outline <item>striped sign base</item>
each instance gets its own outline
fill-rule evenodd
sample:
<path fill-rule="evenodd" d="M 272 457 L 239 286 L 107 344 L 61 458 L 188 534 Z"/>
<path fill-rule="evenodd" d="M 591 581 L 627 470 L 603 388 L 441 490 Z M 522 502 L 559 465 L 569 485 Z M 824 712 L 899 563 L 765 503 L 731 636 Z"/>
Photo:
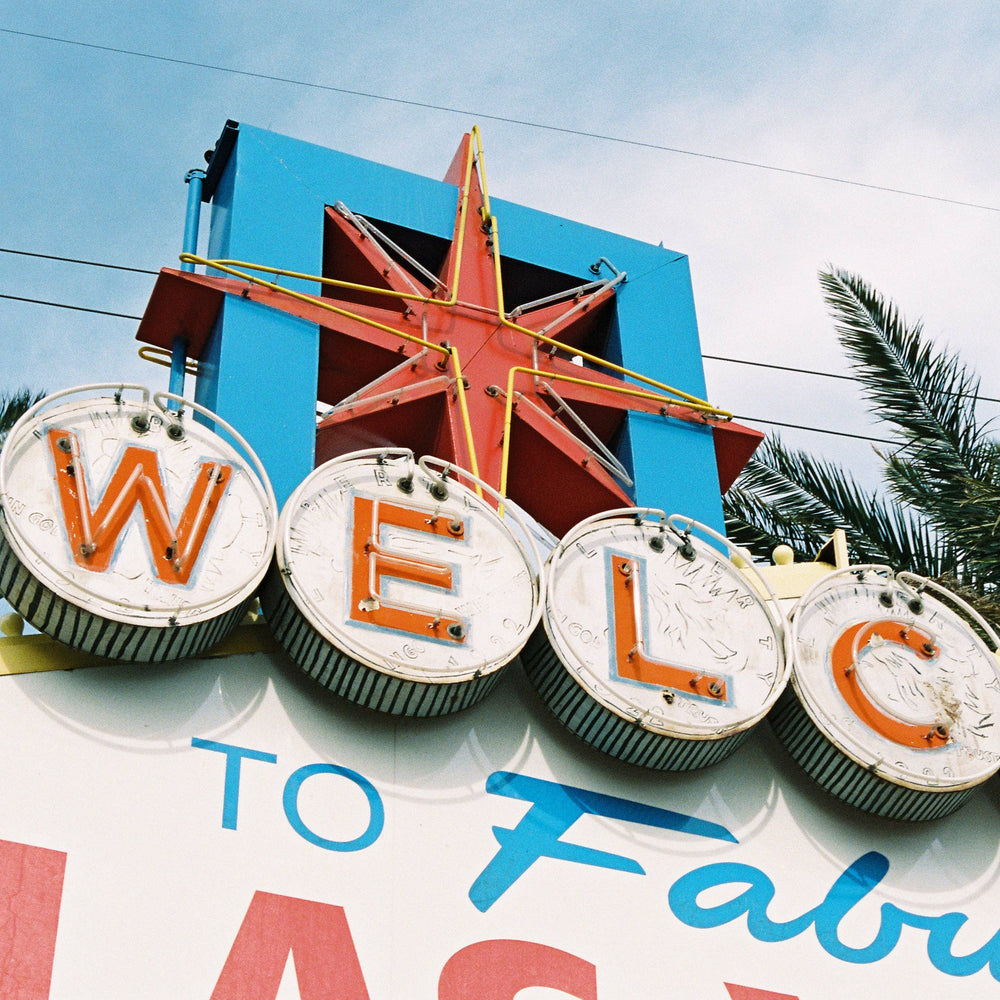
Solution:
<path fill-rule="evenodd" d="M 852 806 L 883 818 L 913 821 L 931 820 L 947 816 L 959 809 L 973 792 L 974 788 L 946 791 L 919 790 L 894 783 L 864 767 L 848 756 L 826 737 L 808 715 L 793 687 L 789 685 L 768 717 L 773 730 L 795 760 L 815 781 L 832 794 Z"/>
<path fill-rule="evenodd" d="M 578 737 L 597 749 L 618 759 L 648 768 L 671 771 L 693 770 L 717 763 L 732 755 L 748 737 L 751 729 L 715 739 L 691 739 L 667 736 L 644 728 L 639 719 L 626 719 L 598 702 L 575 678 L 564 665 L 552 647 L 543 622 L 538 625 L 521 654 L 524 669 L 544 702 L 560 722 Z"/>
<path fill-rule="evenodd" d="M 271 630 L 291 658 L 306 674 L 331 691 L 361 706 L 392 715 L 412 717 L 430 717 L 453 713 L 472 706 L 487 696 L 500 678 L 500 670 L 462 681 L 450 682 L 420 682 L 391 675 L 359 661 L 329 641 L 313 627 L 288 594 L 282 575 L 276 564 L 272 563 L 261 592 L 261 606 Z"/>
<path fill-rule="evenodd" d="M 5 530 L 0 530 L 0 592 L 23 618 L 40 631 L 65 644 L 89 654 L 120 660 L 143 662 L 160 662 L 196 656 L 226 638 L 243 619 L 252 597 L 217 617 L 185 625 L 147 625 L 119 621 L 91 612 L 56 594 L 37 579 L 20 560 L 8 541 Z"/>

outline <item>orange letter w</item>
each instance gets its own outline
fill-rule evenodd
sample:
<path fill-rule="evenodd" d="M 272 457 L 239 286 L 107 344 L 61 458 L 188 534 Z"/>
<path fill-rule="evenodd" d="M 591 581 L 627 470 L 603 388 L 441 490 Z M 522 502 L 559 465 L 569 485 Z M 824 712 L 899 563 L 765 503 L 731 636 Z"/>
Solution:
<path fill-rule="evenodd" d="M 176 529 L 169 514 L 156 450 L 135 446 L 126 448 L 96 509 L 92 511 L 88 496 L 84 463 L 78 439 L 71 431 L 50 428 L 48 439 L 56 470 L 55 478 L 70 546 L 77 565 L 98 572 L 106 571 L 112 560 L 118 539 L 126 527 L 137 505 L 141 507 L 155 575 L 166 583 L 187 584 L 231 473 L 231 467 L 218 462 L 203 462 Z"/>

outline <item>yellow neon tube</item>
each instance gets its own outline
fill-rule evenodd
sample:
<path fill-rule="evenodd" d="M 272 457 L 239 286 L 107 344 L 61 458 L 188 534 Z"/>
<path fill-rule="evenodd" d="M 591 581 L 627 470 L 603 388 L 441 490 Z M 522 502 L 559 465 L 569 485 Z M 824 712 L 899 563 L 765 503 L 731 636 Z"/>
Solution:
<path fill-rule="evenodd" d="M 492 217 L 487 183 L 483 148 L 480 129 L 478 125 L 473 125 L 471 132 L 476 144 L 476 150 L 479 167 L 478 171 L 483 197 L 483 210 L 486 218 Z"/>
<path fill-rule="evenodd" d="M 470 456 L 471 472 L 478 477 L 478 464 L 457 348 L 453 346 L 446 347 L 337 307 L 319 298 L 295 291 L 224 265 L 192 254 L 181 254 L 182 259 L 189 262 L 211 266 L 241 279 L 291 297 L 380 330 L 407 341 L 419 344 L 451 359 L 455 370 L 456 386 L 465 437 Z"/>
<path fill-rule="evenodd" d="M 145 361 L 163 366 L 168 368 L 172 368 L 171 352 L 166 349 L 149 345 L 144 345 L 138 349 L 138 356 Z M 198 375 L 197 363 L 188 359 L 185 362 L 185 373 L 189 375 Z"/>
<path fill-rule="evenodd" d="M 725 419 L 732 419 L 732 414 L 713 406 L 704 400 L 658 381 L 576 348 L 570 347 L 552 338 L 514 323 L 506 317 L 504 306 L 501 274 L 498 230 L 495 217 L 490 216 L 491 233 L 493 240 L 495 280 L 497 285 L 498 307 L 498 317 L 502 325 L 528 336 L 535 340 L 575 354 L 586 360 L 674 395 L 676 397 L 670 401 L 673 405 L 681 405 Z M 609 389 L 613 387 L 601 386 Z"/>
<path fill-rule="evenodd" d="M 455 268 L 450 297 L 445 300 L 234 260 L 212 260 L 185 253 L 179 256 L 182 261 L 207 266 L 372 327 L 409 342 L 416 343 L 450 357 L 453 361 L 456 377 L 456 389 L 473 472 L 478 478 L 478 467 L 466 397 L 457 350 L 453 347 L 445 347 L 335 306 L 320 298 L 288 289 L 238 270 L 240 267 L 414 302 L 451 307 L 457 304 L 473 165 L 478 159 L 480 184 L 483 197 L 482 217 L 490 226 L 499 320 L 501 325 L 525 335 L 537 342 L 572 353 L 594 364 L 668 393 L 670 397 L 524 367 L 514 367 L 509 372 L 500 493 L 505 494 L 508 462 L 514 373 L 521 372 L 655 401 L 668 405 L 678 405 L 726 420 L 732 419 L 732 414 L 688 393 L 522 326 L 508 319 L 505 309 L 500 261 L 498 224 L 491 212 L 481 132 L 477 124 L 471 130 L 460 197 L 458 234 L 455 247 Z"/>
<path fill-rule="evenodd" d="M 465 224 L 468 208 L 470 184 L 473 161 L 473 148 L 471 142 L 466 159 L 464 185 L 460 192 L 459 231 L 456 246 L 456 267 L 449 299 L 442 299 L 361 284 L 232 259 L 208 259 L 189 253 L 180 253 L 179 258 L 182 262 L 200 264 L 256 282 L 270 288 L 319 304 L 319 300 L 272 284 L 259 279 L 254 279 L 232 268 L 246 268 L 271 274 L 298 279 L 405 300 L 450 307 L 457 303 Z M 342 314 L 366 322 L 361 318 L 345 312 Z M 322 304 L 333 311 L 339 310 Z M 379 326 L 372 321 L 371 325 Z"/>
<path fill-rule="evenodd" d="M 514 366 L 509 371 L 508 375 L 503 433 L 501 475 L 499 493 L 505 497 L 509 459 L 509 444 L 513 413 L 513 403 L 514 393 L 513 386 L 515 374 L 521 373 L 544 379 L 560 381 L 583 386 L 597 388 L 620 394 L 653 401 L 666 405 L 686 405 L 673 399 L 639 389 L 635 389 L 625 386 L 610 386 L 599 382 L 522 366 Z"/>
<path fill-rule="evenodd" d="M 471 472 L 479 480 L 479 473 L 477 457 L 472 431 L 465 390 L 458 354 L 456 348 L 450 348 L 451 356 L 454 365 L 458 400 L 470 456 Z M 475 488 L 478 495 L 482 497 L 482 488 L 477 481 Z"/>
<path fill-rule="evenodd" d="M 569 351 L 591 362 L 669 393 L 677 397 L 674 405 L 683 405 L 727 419 L 732 419 L 732 414 L 712 406 L 707 401 L 583 351 L 572 348 L 542 334 L 519 325 L 506 318 L 500 263 L 498 226 L 490 208 L 481 135 L 478 126 L 473 126 L 472 132 L 477 144 L 480 182 L 483 193 L 485 220 L 489 221 L 493 246 L 494 270 L 498 302 L 498 318 L 503 326 L 517 331 L 543 343 Z"/>
<path fill-rule="evenodd" d="M 181 254 L 180 259 L 185 262 L 205 265 L 238 278 L 299 300 L 344 317 L 359 322 L 413 343 L 417 343 L 446 355 L 450 354 L 451 350 L 420 337 L 407 333 L 333 305 L 322 298 L 283 287 L 275 283 L 246 273 L 221 262 L 204 258 L 191 254 Z M 274 269 L 260 268 L 274 273 L 285 274 Z M 256 269 L 256 265 L 245 265 L 252 267 Z"/>

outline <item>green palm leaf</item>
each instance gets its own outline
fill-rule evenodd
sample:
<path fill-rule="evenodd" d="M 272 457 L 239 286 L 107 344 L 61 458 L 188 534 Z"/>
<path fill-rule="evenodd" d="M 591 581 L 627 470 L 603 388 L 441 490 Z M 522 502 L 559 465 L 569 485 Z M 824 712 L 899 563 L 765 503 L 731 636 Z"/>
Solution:
<path fill-rule="evenodd" d="M 882 562 L 937 579 L 972 599 L 981 612 L 998 622 L 1000 616 L 1000 444 L 976 415 L 980 379 L 958 357 L 925 341 L 921 324 L 907 324 L 896 307 L 854 274 L 830 268 L 818 276 L 841 342 L 876 417 L 885 423 L 895 445 L 884 458 L 883 477 L 890 497 L 862 488 L 839 466 L 784 447 L 777 437 L 767 439 L 723 500 L 729 535 L 759 557 L 766 557 L 777 543 L 786 542 L 809 558 L 837 527 L 846 531 L 852 562 Z"/>
<path fill-rule="evenodd" d="M 839 269 L 820 272 L 819 279 L 835 319 L 836 330 L 860 381 L 864 384 L 875 416 L 891 424 L 909 462 L 926 466 L 938 476 L 959 475 L 978 476 L 986 442 L 976 419 L 976 402 L 980 380 L 955 355 L 936 350 L 922 338 L 922 323 L 907 325 L 895 307 L 858 277 Z"/>
<path fill-rule="evenodd" d="M 837 465 L 812 458 L 804 452 L 788 450 L 775 435 L 765 441 L 723 500 L 728 535 L 759 557 L 765 557 L 780 541 L 788 544 L 809 559 L 838 527 L 846 532 L 852 562 L 884 562 L 935 577 L 953 570 L 956 562 L 952 546 L 938 538 L 930 526 L 918 515 L 896 504 L 888 504 L 874 492 L 862 489 Z"/>
<path fill-rule="evenodd" d="M 6 394 L 0 394 L 0 447 L 11 429 L 20 417 L 36 402 L 45 396 L 45 392 L 33 393 L 25 387 L 12 393 Z"/>
<path fill-rule="evenodd" d="M 907 325 L 896 308 L 858 277 L 833 268 L 819 274 L 826 300 L 834 313 L 838 335 L 878 417 L 885 422 L 900 445 L 886 457 L 884 476 L 894 498 L 912 505 L 959 554 L 961 577 L 975 587 L 996 577 L 1000 554 L 996 499 L 1000 489 L 1000 447 L 976 415 L 980 379 L 955 355 L 924 342 L 921 324 Z"/>

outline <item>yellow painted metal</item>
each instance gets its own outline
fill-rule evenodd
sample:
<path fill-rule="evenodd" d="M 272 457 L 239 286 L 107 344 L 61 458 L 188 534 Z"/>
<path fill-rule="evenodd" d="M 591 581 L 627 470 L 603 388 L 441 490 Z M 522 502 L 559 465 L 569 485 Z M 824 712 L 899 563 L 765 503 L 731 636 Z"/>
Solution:
<path fill-rule="evenodd" d="M 513 412 L 513 382 L 516 374 L 527 374 L 537 378 L 559 381 L 649 400 L 664 405 L 684 405 L 675 399 L 652 393 L 637 388 L 633 389 L 627 386 L 613 386 L 594 381 L 523 366 L 513 366 L 508 373 L 508 377 L 503 435 L 501 474 L 499 492 L 506 497 L 506 485 L 509 460 L 509 443 Z"/>
<path fill-rule="evenodd" d="M 773 566 L 755 565 L 754 570 L 766 580 L 780 600 L 797 600 L 820 579 L 835 570 L 849 567 L 849 560 L 845 532 L 837 528 L 830 539 L 822 548 L 813 561 L 805 562 L 794 562 L 794 551 L 787 545 L 778 545 L 772 554 Z M 754 573 L 748 573 L 748 578 L 753 579 Z M 759 590 L 764 597 L 764 591 Z"/>
<path fill-rule="evenodd" d="M 0 638 L 0 676 L 63 670 L 112 665 L 117 662 L 69 648 L 46 635 L 36 634 Z M 225 640 L 211 649 L 198 655 L 200 659 L 279 651 L 281 648 L 265 624 L 242 624 Z"/>
<path fill-rule="evenodd" d="M 168 368 L 172 367 L 171 362 L 171 352 L 164 348 L 157 347 L 150 345 L 144 345 L 138 349 L 138 353 L 139 357 L 148 362 L 163 366 Z M 197 362 L 187 359 L 185 363 L 185 373 L 191 375 L 197 375 L 198 371 Z"/>

